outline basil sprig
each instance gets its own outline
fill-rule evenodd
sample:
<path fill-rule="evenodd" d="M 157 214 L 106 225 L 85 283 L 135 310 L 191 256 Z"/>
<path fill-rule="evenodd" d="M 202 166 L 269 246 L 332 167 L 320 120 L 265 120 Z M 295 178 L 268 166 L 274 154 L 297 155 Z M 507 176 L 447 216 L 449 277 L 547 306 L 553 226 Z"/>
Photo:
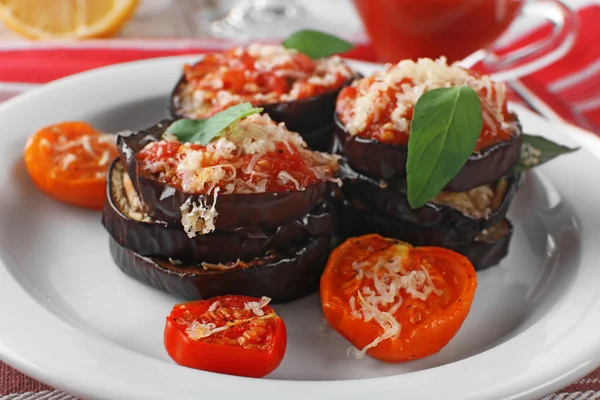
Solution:
<path fill-rule="evenodd" d="M 520 160 L 512 169 L 510 173 L 512 175 L 538 166 L 551 160 L 560 155 L 574 152 L 580 148 L 572 148 L 555 143 L 543 137 L 525 134 L 523 134 Z"/>
<path fill-rule="evenodd" d="M 282 47 L 289 49 L 295 49 L 313 59 L 324 58 L 336 54 L 345 52 L 355 48 L 352 44 L 335 36 L 314 30 L 301 30 L 294 33 L 284 41 L 283 40 Z"/>
<path fill-rule="evenodd" d="M 251 115 L 262 112 L 264 108 L 256 108 L 247 102 L 232 106 L 222 111 L 207 119 L 191 120 L 193 119 L 180 119 L 171 124 L 165 133 L 175 135 L 179 141 L 183 143 L 188 142 L 206 145 L 220 133 L 233 123 Z"/>
<path fill-rule="evenodd" d="M 455 177 L 473 152 L 480 135 L 482 124 L 481 105 L 479 97 L 473 89 L 464 86 L 430 90 L 422 95 L 415 105 L 408 144 L 408 156 L 406 170 L 407 199 L 412 208 L 419 208 L 440 192 L 451 179 Z M 523 134 L 520 160 L 508 174 L 512 175 L 536 167 L 560 155 L 575 152 L 579 148 L 570 148 L 553 142 L 543 137 Z"/>
<path fill-rule="evenodd" d="M 483 122 L 482 117 L 480 100 L 476 92 L 470 87 L 463 86 L 457 87 L 435 89 L 425 92 L 418 100 L 415 106 L 411 124 L 408 144 L 407 173 L 407 198 L 411 208 L 417 208 L 423 205 L 441 191 L 444 187 L 460 170 L 473 152 L 480 135 Z"/>

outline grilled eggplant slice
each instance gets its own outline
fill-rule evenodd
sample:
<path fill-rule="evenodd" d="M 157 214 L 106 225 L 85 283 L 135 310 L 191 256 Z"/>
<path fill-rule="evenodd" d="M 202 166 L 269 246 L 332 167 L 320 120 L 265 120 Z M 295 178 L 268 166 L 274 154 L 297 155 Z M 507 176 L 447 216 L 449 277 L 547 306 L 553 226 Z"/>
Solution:
<path fill-rule="evenodd" d="M 503 219 L 491 227 L 483 230 L 472 242 L 449 247 L 453 250 L 466 256 L 473 264 L 476 270 L 482 270 L 498 264 L 508 254 L 509 246 L 513 231 L 512 225 L 508 219 Z"/>
<path fill-rule="evenodd" d="M 143 256 L 170 258 L 175 260 L 188 261 L 222 262 L 257 257 L 270 250 L 279 251 L 306 241 L 309 237 L 330 236 L 334 233 L 335 221 L 331 205 L 325 202 L 321 203 L 312 212 L 297 220 L 291 221 L 272 230 L 265 230 L 255 227 L 238 228 L 230 232 L 216 232 L 189 238 L 180 224 L 170 224 L 154 221 L 145 213 L 122 163 L 118 159 L 110 166 L 107 182 L 107 196 L 101 221 L 111 236 L 118 244 Z"/>
<path fill-rule="evenodd" d="M 128 275 L 151 286 L 189 300 L 203 299 L 226 294 L 236 294 L 257 297 L 266 296 L 271 298 L 274 303 L 288 302 L 307 295 L 317 290 L 320 277 L 330 252 L 331 238 L 324 236 L 310 239 L 302 245 L 286 251 L 275 252 L 243 262 L 233 262 L 222 264 L 211 264 L 207 263 L 185 264 L 173 263 L 166 259 L 144 257 L 122 247 L 110 238 L 110 249 L 112 257 L 119 268 Z"/>
<path fill-rule="evenodd" d="M 339 231 L 342 239 L 372 233 L 377 233 L 383 236 L 402 240 L 417 246 L 437 246 L 449 248 L 462 254 L 469 258 L 477 270 L 485 269 L 498 264 L 507 255 L 513 228 L 508 219 L 503 219 L 473 236 L 470 232 L 463 232 L 453 229 L 449 229 L 439 226 L 423 226 L 398 220 L 388 215 L 371 212 L 363 206 L 346 202 L 340 213 L 340 220 Z"/>
<path fill-rule="evenodd" d="M 408 145 L 394 145 L 382 143 L 373 139 L 350 135 L 335 115 L 335 134 L 342 152 L 351 167 L 355 170 L 378 179 L 391 180 L 406 177 L 406 165 L 408 149 Z M 445 187 L 446 191 L 463 192 L 484 184 L 496 181 L 506 174 L 518 161 L 521 153 L 522 131 L 515 114 L 511 114 L 515 128 L 514 135 L 510 141 L 497 143 L 479 152 L 473 153 L 460 171 Z"/>
<path fill-rule="evenodd" d="M 431 228 L 435 231 L 442 231 L 446 238 L 437 245 L 446 245 L 450 243 L 460 243 L 469 242 L 475 238 L 479 232 L 504 218 L 512 200 L 519 188 L 521 180 L 520 175 L 500 179 L 493 185 L 479 187 L 463 193 L 443 192 L 437 195 L 435 199 L 416 209 L 411 208 L 406 197 L 405 183 L 402 179 L 392 183 L 375 180 L 352 170 L 345 162 L 340 162 L 340 175 L 344 183 L 342 188 L 344 196 L 347 201 L 362 204 L 369 210 L 385 217 L 391 217 L 403 223 L 409 223 L 422 228 Z M 431 243 L 423 244 L 418 245 L 435 245 Z"/>
<path fill-rule="evenodd" d="M 471 229 L 467 230 L 456 229 L 453 225 L 435 225 L 426 226 L 400 220 L 386 213 L 374 212 L 358 201 L 349 202 L 346 199 L 338 210 L 340 216 L 338 230 L 342 239 L 372 233 L 377 233 L 383 236 L 399 239 L 410 243 L 416 246 L 432 246 L 449 247 L 470 242 L 479 233 Z"/>
<path fill-rule="evenodd" d="M 313 209 L 330 189 L 333 183 L 326 181 L 320 181 L 302 190 L 296 191 L 271 192 L 244 194 L 219 194 L 217 203 L 215 207 L 219 216 L 216 222 L 216 230 L 229 231 L 242 227 L 258 227 L 262 229 L 273 229 L 287 222 L 301 218 Z M 160 139 L 173 120 L 164 120 L 146 130 L 141 131 L 128 136 L 119 136 L 117 140 L 117 146 L 135 188 L 150 217 L 155 220 L 173 224 L 181 220 L 181 208 L 188 200 L 196 204 L 204 204 L 208 207 L 213 206 L 214 195 L 190 195 L 181 190 L 170 185 L 147 177 L 139 176 L 138 171 L 139 167 L 135 155 L 149 143 Z"/>
<path fill-rule="evenodd" d="M 336 89 L 313 97 L 291 101 L 260 105 L 264 110 L 264 112 L 268 114 L 277 122 L 284 122 L 290 130 L 300 132 L 304 137 L 304 134 L 325 126 L 332 126 L 335 105 L 335 101 L 340 90 L 352 82 L 355 78 L 352 78 Z M 180 95 L 181 91 L 188 82 L 183 74 L 175 86 L 171 94 L 169 108 L 170 115 L 172 119 L 189 118 L 191 116 L 186 115 L 178 110 L 178 103 L 176 100 Z M 357 74 L 356 79 L 360 76 Z"/>

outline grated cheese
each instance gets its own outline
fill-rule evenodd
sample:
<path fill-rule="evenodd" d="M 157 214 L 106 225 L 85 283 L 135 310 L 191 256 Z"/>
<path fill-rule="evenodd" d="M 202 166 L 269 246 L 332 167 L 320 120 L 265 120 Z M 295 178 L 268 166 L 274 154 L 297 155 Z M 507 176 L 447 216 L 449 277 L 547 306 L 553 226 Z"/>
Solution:
<path fill-rule="evenodd" d="M 101 159 L 98 161 L 98 165 L 101 166 L 103 166 L 107 164 L 110 160 L 110 152 L 107 150 L 105 150 L 102 155 Z"/>
<path fill-rule="evenodd" d="M 287 130 L 283 124 L 275 124 L 268 115 L 256 115 L 245 118 L 228 128 L 202 150 L 185 143 L 180 146 L 176 159 L 172 160 L 176 175 L 180 180 L 181 188 L 188 193 L 211 193 L 220 183 L 224 194 L 239 193 L 259 193 L 267 191 L 268 179 L 270 175 L 262 171 L 263 165 L 262 157 L 267 153 L 275 151 L 278 145 L 284 145 L 290 153 L 299 152 L 311 166 L 310 170 L 317 179 L 332 181 L 341 184 L 341 180 L 334 178 L 338 156 L 315 152 L 307 149 L 306 144 L 299 134 Z M 169 170 L 169 164 L 165 161 L 146 161 L 142 167 L 153 174 Z M 291 182 L 298 191 L 305 189 L 293 175 L 286 171 L 280 171 L 277 178 L 280 182 L 287 183 Z M 243 161 L 239 159 L 246 155 L 251 155 L 249 162 L 241 169 Z M 242 174 L 251 175 L 248 179 L 238 174 L 238 168 Z"/>
<path fill-rule="evenodd" d="M 264 316 L 265 312 L 261 309 L 263 308 L 267 305 L 268 305 L 271 300 L 271 298 L 264 296 L 260 299 L 260 301 L 245 302 L 244 306 L 244 310 L 251 310 L 255 315 L 260 317 Z"/>
<path fill-rule="evenodd" d="M 86 152 L 87 151 L 90 155 L 95 155 L 95 153 L 92 147 L 90 141 L 90 137 L 87 135 L 85 135 L 81 137 L 81 142 L 82 146 Z"/>
<path fill-rule="evenodd" d="M 61 160 L 60 164 L 62 169 L 63 170 L 67 170 L 67 169 L 72 162 L 76 161 L 76 157 L 75 155 L 71 153 L 67 153 Z"/>
<path fill-rule="evenodd" d="M 162 191 L 162 192 L 159 198 L 159 201 L 161 201 L 167 198 L 171 197 L 175 194 L 176 190 L 174 187 L 168 186 Z"/>
<path fill-rule="evenodd" d="M 42 138 L 39 143 L 40 147 L 45 147 L 50 148 L 52 147 L 50 143 L 46 138 Z M 29 140 L 26 147 L 29 147 L 31 143 L 31 141 Z"/>
<path fill-rule="evenodd" d="M 351 69 L 340 57 L 336 56 L 313 60 L 311 70 L 305 70 L 304 66 L 295 61 L 299 51 L 292 49 L 287 49 L 279 45 L 259 44 L 253 44 L 247 47 L 236 47 L 227 53 L 238 58 L 246 54 L 254 59 L 252 68 L 247 68 L 235 59 L 228 61 L 228 66 L 224 65 L 207 72 L 179 88 L 179 93 L 174 98 L 174 103 L 180 114 L 194 118 L 204 118 L 216 110 L 222 109 L 234 104 L 248 101 L 256 105 L 277 103 L 296 100 L 307 96 L 305 88 L 307 83 L 320 87 L 322 91 L 329 91 L 340 85 L 340 78 L 347 81 L 355 74 Z M 279 93 L 261 83 L 259 77 L 266 73 L 285 78 L 291 81 L 290 89 L 285 93 Z M 247 82 L 243 82 L 241 90 L 224 86 L 223 78 L 230 71 L 242 73 Z M 225 54 L 221 53 L 214 56 L 224 61 Z"/>
<path fill-rule="evenodd" d="M 234 264 L 228 265 L 222 263 L 212 264 L 214 263 L 203 262 L 201 263 L 202 267 L 206 270 L 212 269 L 217 270 L 228 270 L 236 268 L 241 262 L 242 261 L 238 258 Z"/>
<path fill-rule="evenodd" d="M 218 214 L 216 207 L 217 199 L 219 188 L 214 189 L 213 204 L 209 208 L 202 199 L 198 204 L 194 204 L 193 198 L 190 196 L 180 208 L 182 217 L 181 218 L 181 222 L 189 238 L 193 238 L 198 234 L 206 234 L 215 230 L 215 225 Z"/>
<path fill-rule="evenodd" d="M 291 182 L 294 184 L 295 190 L 300 191 L 302 191 L 306 189 L 300 184 L 298 180 L 293 177 L 289 172 L 285 171 L 280 171 L 277 177 L 278 181 L 285 185 L 289 182 Z"/>
<path fill-rule="evenodd" d="M 190 339 L 194 340 L 198 340 L 203 338 L 208 337 L 215 333 L 227 330 L 229 328 L 228 324 L 217 328 L 214 323 L 203 324 L 195 320 L 186 328 L 186 333 Z"/>
<path fill-rule="evenodd" d="M 506 98 L 506 89 L 504 84 L 492 82 L 488 76 L 475 77 L 466 70 L 454 64 L 449 66 L 443 57 L 437 60 L 420 59 L 416 62 L 409 60 L 404 60 L 394 65 L 387 65 L 385 71 L 376 72 L 373 76 L 374 80 L 371 84 L 366 80 L 357 81 L 352 85 L 358 89 L 357 97 L 353 105 L 353 115 L 346 123 L 347 130 L 354 135 L 358 134 L 366 130 L 370 122 L 377 123 L 391 102 L 395 105 L 391 113 L 392 128 L 401 132 L 409 133 L 410 129 L 409 111 L 413 108 L 420 96 L 428 90 L 445 87 L 468 86 L 478 92 L 482 105 L 483 120 L 491 122 L 490 126 L 495 130 L 497 120 L 501 125 L 505 124 L 503 108 Z M 394 98 L 390 97 L 388 88 L 396 91 Z M 412 81 L 407 84 L 406 79 Z"/>
<path fill-rule="evenodd" d="M 541 156 L 542 154 L 540 150 L 534 147 L 529 143 L 523 143 L 521 150 L 521 161 L 524 166 L 529 167 L 538 165 L 541 161 Z"/>
<path fill-rule="evenodd" d="M 402 267 L 402 256 L 397 254 L 393 256 L 385 254 L 376 259 L 373 265 L 369 260 L 353 262 L 352 267 L 356 273 L 355 279 L 369 278 L 373 280 L 374 291 L 370 286 L 363 286 L 361 290 L 357 290 L 356 297 L 352 296 L 348 299 L 352 315 L 357 318 L 361 318 L 366 322 L 373 320 L 379 324 L 384 332 L 360 350 L 354 347 L 348 348 L 348 355 L 353 355 L 358 359 L 363 358 L 368 349 L 372 348 L 388 338 L 399 337 L 401 330 L 401 326 L 394 316 L 403 303 L 402 291 L 414 298 L 425 301 L 430 294 L 441 295 L 442 291 L 436 288 L 426 268 L 422 266 L 420 271 L 413 270 L 409 272 Z M 404 251 L 404 249 L 396 247 L 395 251 Z M 383 312 L 380 307 L 389 308 Z M 358 308 L 355 302 L 358 298 Z M 366 268 L 372 264 L 373 268 Z"/>
<path fill-rule="evenodd" d="M 210 312 L 214 312 L 217 308 L 221 306 L 220 302 L 218 301 L 214 301 L 208 309 L 207 311 Z"/>

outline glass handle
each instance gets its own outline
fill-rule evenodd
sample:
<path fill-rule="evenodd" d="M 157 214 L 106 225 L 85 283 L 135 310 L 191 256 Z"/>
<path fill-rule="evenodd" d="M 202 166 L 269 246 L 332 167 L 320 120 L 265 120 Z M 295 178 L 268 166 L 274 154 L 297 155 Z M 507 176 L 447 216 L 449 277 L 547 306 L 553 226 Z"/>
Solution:
<path fill-rule="evenodd" d="M 523 47 L 501 55 L 495 53 L 493 49 L 482 50 L 470 56 L 461 63 L 466 66 L 471 66 L 480 60 L 495 81 L 510 81 L 528 75 L 545 67 L 555 62 L 561 58 L 572 48 L 579 29 L 579 22 L 576 12 L 562 1 L 558 0 L 536 0 L 525 3 L 519 18 L 544 17 L 552 26 L 552 33 L 548 36 Z"/>

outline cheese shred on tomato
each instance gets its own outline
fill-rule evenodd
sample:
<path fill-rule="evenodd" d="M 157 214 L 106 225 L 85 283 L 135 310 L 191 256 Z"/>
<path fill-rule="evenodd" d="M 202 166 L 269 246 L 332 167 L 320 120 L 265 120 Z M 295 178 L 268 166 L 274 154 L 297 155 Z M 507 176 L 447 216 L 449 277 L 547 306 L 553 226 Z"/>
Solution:
<path fill-rule="evenodd" d="M 435 286 L 428 271 L 424 266 L 420 266 L 419 270 L 406 270 L 403 266 L 403 261 L 406 251 L 405 247 L 395 246 L 395 250 L 376 257 L 378 258 L 353 262 L 352 267 L 356 274 L 355 279 L 361 282 L 357 291 L 349 300 L 352 315 L 357 318 L 361 318 L 366 322 L 373 320 L 381 327 L 382 333 L 371 342 L 359 350 L 354 347 L 348 348 L 348 355 L 353 355 L 358 359 L 363 358 L 367 351 L 387 339 L 400 337 L 402 325 L 394 315 L 402 305 L 406 295 L 418 300 L 426 301 L 430 295 L 440 296 L 443 292 Z"/>

